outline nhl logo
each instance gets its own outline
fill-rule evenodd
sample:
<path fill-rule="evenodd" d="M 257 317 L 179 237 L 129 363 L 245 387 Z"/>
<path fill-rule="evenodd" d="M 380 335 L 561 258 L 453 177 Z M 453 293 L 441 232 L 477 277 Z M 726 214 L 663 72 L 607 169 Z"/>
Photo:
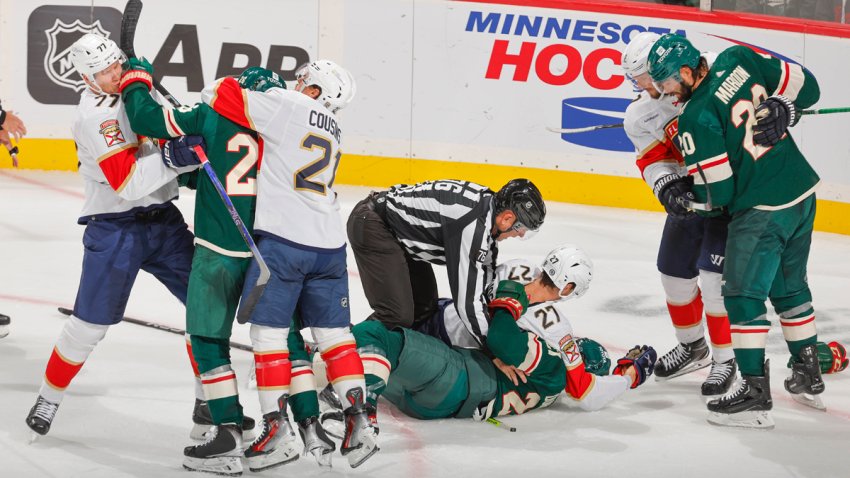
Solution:
<path fill-rule="evenodd" d="M 79 92 L 85 88 L 85 83 L 72 64 L 70 57 L 70 48 L 72 44 L 86 33 L 93 33 L 108 38 L 110 34 L 102 26 L 100 20 L 96 20 L 93 24 L 85 24 L 79 18 L 70 24 L 64 23 L 60 19 L 56 19 L 52 27 L 44 32 L 47 37 L 47 49 L 44 59 L 44 68 L 49 80 L 58 85 Z"/>

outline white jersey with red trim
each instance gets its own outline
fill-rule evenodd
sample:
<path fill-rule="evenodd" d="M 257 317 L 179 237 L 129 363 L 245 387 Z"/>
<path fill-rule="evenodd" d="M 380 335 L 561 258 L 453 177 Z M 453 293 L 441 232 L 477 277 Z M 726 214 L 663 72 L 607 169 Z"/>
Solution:
<path fill-rule="evenodd" d="M 669 174 L 683 176 L 687 174 L 681 154 L 678 148 L 678 116 L 680 109 L 674 96 L 667 96 L 654 100 L 646 91 L 642 91 L 637 99 L 627 107 L 624 120 L 624 128 L 637 153 L 636 163 L 645 181 L 652 188 L 658 179 Z"/>
<path fill-rule="evenodd" d="M 85 181 L 85 201 L 79 222 L 84 223 L 92 217 L 119 217 L 131 212 L 157 206 L 169 202 L 178 196 L 177 171 L 163 165 L 159 148 L 147 139 L 141 141 L 132 130 L 120 95 L 95 94 L 90 88 L 82 92 L 72 133 L 76 144 L 79 170 Z"/>
<path fill-rule="evenodd" d="M 242 89 L 234 78 L 224 78 L 204 89 L 202 99 L 216 111 L 229 119 L 258 132 L 264 141 L 263 159 L 258 176 L 256 216 L 254 224 L 255 231 L 261 234 L 266 233 L 294 244 L 311 248 L 334 250 L 345 246 L 346 238 L 336 193 L 332 189 L 336 171 L 341 155 L 340 148 L 341 132 L 334 114 L 317 101 L 300 92 L 276 88 L 263 92 Z"/>

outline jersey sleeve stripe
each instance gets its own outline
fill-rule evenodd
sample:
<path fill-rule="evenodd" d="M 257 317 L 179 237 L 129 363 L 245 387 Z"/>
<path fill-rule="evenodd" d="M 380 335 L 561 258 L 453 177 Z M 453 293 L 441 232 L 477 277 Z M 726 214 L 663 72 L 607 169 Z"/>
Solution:
<path fill-rule="evenodd" d="M 805 81 L 805 76 L 801 66 L 782 61 L 782 72 L 779 84 L 781 85 L 774 93 L 774 95 L 782 95 L 793 101 L 795 101 Z"/>
<path fill-rule="evenodd" d="M 645 168 L 652 164 L 659 162 L 668 162 L 678 164 L 678 159 L 674 154 L 669 143 L 663 142 L 655 141 L 651 146 L 643 150 L 638 156 L 636 163 L 643 176 Z"/>
<path fill-rule="evenodd" d="M 163 108 L 165 119 L 165 123 L 167 131 L 171 137 L 184 136 L 186 133 L 180 128 L 178 123 L 175 118 L 172 109 Z"/>
<path fill-rule="evenodd" d="M 723 181 L 731 177 L 733 173 L 731 166 L 729 163 L 726 153 L 709 158 L 693 165 L 688 167 L 688 174 L 694 177 L 694 184 L 701 185 L 708 183 L 715 183 Z M 697 165 L 701 167 L 705 176 L 705 181 L 699 172 Z"/>

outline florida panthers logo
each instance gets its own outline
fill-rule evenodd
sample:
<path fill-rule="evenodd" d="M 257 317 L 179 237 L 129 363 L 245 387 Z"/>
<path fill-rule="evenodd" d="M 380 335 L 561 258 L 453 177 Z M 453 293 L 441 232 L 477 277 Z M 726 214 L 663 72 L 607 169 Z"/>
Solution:
<path fill-rule="evenodd" d="M 70 24 L 64 23 L 57 18 L 54 25 L 44 33 L 47 37 L 47 49 L 44 59 L 44 68 L 50 80 L 60 86 L 72 89 L 78 92 L 85 88 L 85 84 L 82 78 L 76 71 L 70 59 L 70 48 L 73 43 L 86 33 L 94 33 L 108 38 L 110 34 L 102 26 L 99 19 L 92 24 L 84 24 L 79 18 Z"/>

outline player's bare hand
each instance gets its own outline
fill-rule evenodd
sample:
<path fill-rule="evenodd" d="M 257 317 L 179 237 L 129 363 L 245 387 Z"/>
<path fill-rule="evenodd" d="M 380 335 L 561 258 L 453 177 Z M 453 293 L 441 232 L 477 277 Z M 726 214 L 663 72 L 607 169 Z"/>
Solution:
<path fill-rule="evenodd" d="M 494 358 L 493 362 L 498 369 L 515 385 L 518 385 L 520 380 L 523 383 L 527 383 L 527 378 L 525 374 L 522 370 L 510 365 L 506 364 L 498 358 Z"/>
<path fill-rule="evenodd" d="M 7 149 L 11 149 L 12 145 L 8 132 L 4 129 L 5 130 L 0 130 L 0 144 L 4 145 Z"/>
<path fill-rule="evenodd" d="M 2 125 L 3 131 L 6 132 L 17 141 L 18 140 L 27 133 L 26 127 L 21 119 L 16 115 L 13 112 L 7 111 L 5 119 Z"/>

